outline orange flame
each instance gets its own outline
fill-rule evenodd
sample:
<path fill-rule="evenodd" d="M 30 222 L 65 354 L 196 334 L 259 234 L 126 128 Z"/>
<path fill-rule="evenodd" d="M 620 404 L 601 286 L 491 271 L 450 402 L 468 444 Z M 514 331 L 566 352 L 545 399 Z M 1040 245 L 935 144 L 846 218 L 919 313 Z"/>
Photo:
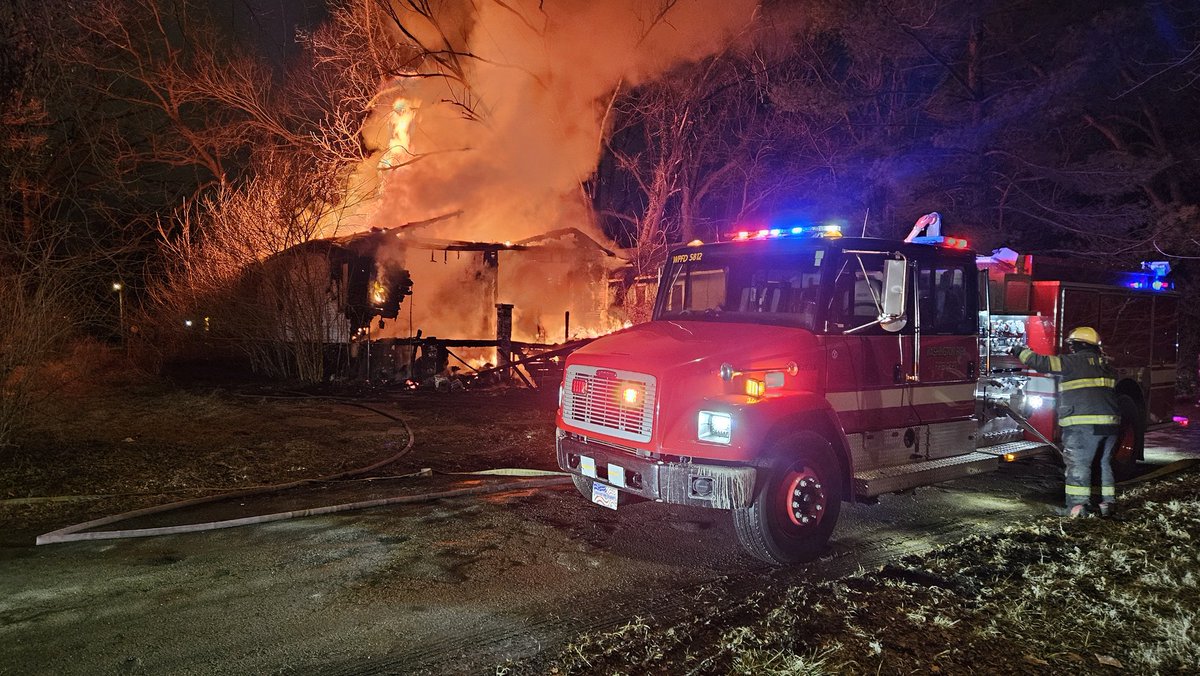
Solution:
<path fill-rule="evenodd" d="M 413 155 L 411 148 L 411 129 L 417 110 L 416 105 L 411 101 L 401 96 L 392 102 L 392 109 L 389 115 L 391 126 L 391 137 L 387 147 L 380 159 L 378 165 L 381 170 L 388 170 L 405 164 Z"/>

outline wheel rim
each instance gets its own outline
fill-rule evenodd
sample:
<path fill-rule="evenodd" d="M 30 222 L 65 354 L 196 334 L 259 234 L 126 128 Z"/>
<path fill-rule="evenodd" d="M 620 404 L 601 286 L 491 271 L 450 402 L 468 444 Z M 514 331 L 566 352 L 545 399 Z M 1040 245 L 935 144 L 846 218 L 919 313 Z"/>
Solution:
<path fill-rule="evenodd" d="M 800 529 L 815 528 L 821 521 L 827 508 L 827 498 L 820 476 L 809 467 L 791 469 L 781 483 L 782 490 L 779 498 L 788 522 L 793 526 Z"/>

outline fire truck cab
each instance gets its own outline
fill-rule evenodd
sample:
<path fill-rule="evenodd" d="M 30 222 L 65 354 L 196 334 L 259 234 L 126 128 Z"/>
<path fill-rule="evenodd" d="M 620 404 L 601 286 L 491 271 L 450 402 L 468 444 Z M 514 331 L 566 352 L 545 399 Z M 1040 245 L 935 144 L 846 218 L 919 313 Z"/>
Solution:
<path fill-rule="evenodd" d="M 574 352 L 566 361 L 557 420 L 557 460 L 585 497 L 610 509 L 635 498 L 730 510 L 741 545 L 751 554 L 775 565 L 807 560 L 820 553 L 834 528 L 843 500 L 872 500 L 879 495 L 997 469 L 1002 462 L 1053 449 L 1055 380 L 1027 373 L 1001 350 L 1024 339 L 1043 352 L 1062 345 L 1063 322 L 1093 317 L 1106 338 L 1102 314 L 1113 310 L 1105 294 L 1148 298 L 1150 315 L 1175 310 L 1133 287 L 1099 286 L 1091 316 L 1071 303 L 1065 286 L 1043 284 L 1006 259 L 981 265 L 962 239 L 920 236 L 910 241 L 842 237 L 832 225 L 739 233 L 733 241 L 684 247 L 671 252 L 661 275 L 653 320 L 599 339 Z M 1154 367 L 1134 366 L 1131 355 L 1126 389 L 1130 418 L 1127 455 L 1138 452 L 1149 409 L 1157 421 L 1171 418 L 1155 388 Z M 1170 360 L 1162 354 L 1161 372 L 1174 365 L 1173 323 L 1153 335 L 1172 339 Z M 996 317 L 990 304 L 1000 290 L 1010 290 Z M 1029 303 L 1020 308 L 1023 283 L 1028 281 Z M 1146 319 L 1121 319 L 1121 328 Z"/>

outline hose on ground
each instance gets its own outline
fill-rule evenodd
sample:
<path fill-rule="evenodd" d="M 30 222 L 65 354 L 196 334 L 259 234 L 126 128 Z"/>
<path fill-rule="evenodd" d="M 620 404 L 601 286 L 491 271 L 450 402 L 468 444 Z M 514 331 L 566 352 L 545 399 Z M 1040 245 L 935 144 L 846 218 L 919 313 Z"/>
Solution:
<path fill-rule="evenodd" d="M 189 533 L 273 522 L 294 518 L 320 515 L 392 505 L 421 503 L 448 498 L 496 493 L 570 483 L 570 478 L 560 476 L 531 479 L 494 484 L 487 484 L 422 494 L 390 497 L 350 503 L 210 522 L 172 526 L 122 530 L 77 532 L 94 526 L 108 524 L 148 513 L 155 513 L 167 510 L 152 507 L 152 511 L 140 510 L 62 529 L 38 537 L 37 545 L 76 541 L 130 538 Z M 169 508 L 180 507 L 182 503 L 163 506 Z"/>
<path fill-rule="evenodd" d="M 1124 487 L 1153 480 L 1188 469 L 1196 465 L 1200 460 L 1192 459 L 1182 459 L 1165 465 L 1145 474 L 1123 481 L 1117 482 L 1117 487 Z"/>
<path fill-rule="evenodd" d="M 384 414 L 404 426 L 408 441 L 401 450 L 389 457 L 368 466 L 318 478 L 303 479 L 287 483 L 262 486 L 195 498 L 141 509 L 97 519 L 50 532 L 39 536 L 36 540 L 37 545 L 92 539 L 106 539 L 101 537 L 85 537 L 103 535 L 103 532 L 87 533 L 80 532 L 133 518 L 151 515 L 182 508 L 206 504 L 227 499 L 252 496 L 281 491 L 301 486 L 363 475 L 395 462 L 409 453 L 415 442 L 415 437 L 409 425 L 400 418 Z"/>
<path fill-rule="evenodd" d="M 363 475 L 395 462 L 409 453 L 414 446 L 415 437 L 410 426 L 402 419 L 379 409 L 350 401 L 338 400 L 343 403 L 370 410 L 403 425 L 408 438 L 404 448 L 392 456 L 369 466 L 323 477 L 306 479 L 281 484 L 262 486 L 170 503 L 109 516 L 55 530 L 37 537 L 36 546 L 77 541 L 118 539 L 189 533 L 251 525 L 302 517 L 329 514 L 399 504 L 414 504 L 455 497 L 488 494 L 559 485 L 569 483 L 569 476 L 561 472 L 516 468 L 502 468 L 453 474 L 470 475 L 531 477 L 535 478 L 413 495 L 398 496 L 226 520 L 162 527 L 100 531 L 92 529 L 139 517 L 235 498 L 265 494 L 311 484 L 333 482 Z M 397 478 L 430 475 L 429 469 L 412 474 L 385 478 Z"/>

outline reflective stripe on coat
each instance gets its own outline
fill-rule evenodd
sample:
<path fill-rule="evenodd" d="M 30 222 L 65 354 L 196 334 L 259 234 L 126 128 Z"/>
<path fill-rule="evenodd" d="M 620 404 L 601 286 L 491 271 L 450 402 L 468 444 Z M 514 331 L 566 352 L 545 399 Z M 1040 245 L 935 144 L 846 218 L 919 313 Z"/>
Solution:
<path fill-rule="evenodd" d="M 1058 424 L 1062 427 L 1078 425 L 1118 425 L 1120 421 L 1119 407 L 1115 390 L 1116 374 L 1106 358 L 1099 351 L 1088 349 L 1066 355 L 1042 355 L 1025 346 L 1017 357 L 1029 367 L 1039 372 L 1061 376 L 1060 393 L 1058 404 Z"/>

